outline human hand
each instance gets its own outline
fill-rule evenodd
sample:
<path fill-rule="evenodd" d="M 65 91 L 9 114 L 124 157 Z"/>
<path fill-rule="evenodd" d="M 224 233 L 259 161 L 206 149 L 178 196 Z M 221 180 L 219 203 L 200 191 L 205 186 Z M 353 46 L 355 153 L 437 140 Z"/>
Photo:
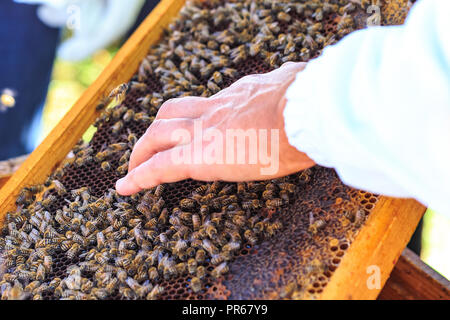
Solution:
<path fill-rule="evenodd" d="M 306 63 L 294 63 L 290 62 L 269 73 L 250 75 L 242 78 L 227 88 L 208 98 L 198 97 L 187 97 L 168 100 L 161 107 L 154 121 L 136 144 L 130 158 L 128 175 L 116 182 L 116 190 L 123 195 L 130 195 L 143 189 L 152 187 L 162 183 L 174 182 L 189 178 L 206 181 L 220 180 L 225 181 L 242 181 L 271 179 L 287 175 L 315 165 L 308 156 L 289 144 L 284 128 L 283 112 L 286 101 L 284 97 L 286 91 L 298 72 L 304 69 Z"/>

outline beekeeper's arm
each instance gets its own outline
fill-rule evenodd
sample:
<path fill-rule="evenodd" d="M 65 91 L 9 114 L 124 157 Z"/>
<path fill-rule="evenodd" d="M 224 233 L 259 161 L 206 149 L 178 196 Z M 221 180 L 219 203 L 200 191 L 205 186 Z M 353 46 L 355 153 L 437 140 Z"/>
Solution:
<path fill-rule="evenodd" d="M 210 98 L 189 97 L 170 100 L 162 105 L 156 119 L 136 145 L 131 156 L 128 176 L 117 182 L 116 187 L 121 194 L 129 194 L 163 183 L 185 179 L 241 181 L 273 178 L 289 174 L 308 167 L 315 163 L 335 168 L 344 182 L 356 187 L 378 193 L 402 197 L 414 197 L 440 211 L 450 213 L 450 22 L 448 15 L 450 4 L 447 0 L 426 0 L 414 5 L 405 26 L 371 28 L 353 33 L 334 46 L 324 50 L 323 55 L 307 64 L 299 63 L 286 64 L 273 72 L 245 77 Z M 226 150 L 222 139 L 211 139 L 210 133 L 219 132 L 223 138 L 228 129 L 260 130 L 279 129 L 279 140 L 273 139 L 269 142 L 280 147 L 272 149 L 279 157 L 278 170 L 270 171 L 268 167 L 275 167 L 258 159 L 257 163 L 209 163 L 205 161 L 208 150 Z M 192 158 L 204 161 L 175 163 L 180 151 L 192 152 Z M 175 129 L 183 129 L 192 135 L 180 143 L 174 140 L 172 135 Z M 195 124 L 200 121 L 204 134 L 209 134 L 209 140 L 195 135 Z M 253 154 L 248 145 L 243 145 L 248 154 Z"/>
<path fill-rule="evenodd" d="M 308 64 L 305 70 L 299 74 L 288 90 L 286 96 L 288 101 L 284 112 L 287 135 L 290 143 L 307 154 L 318 164 L 335 168 L 343 181 L 350 185 L 377 193 L 401 197 L 413 197 L 443 213 L 450 214 L 450 22 L 449 18 L 450 2 L 445 0 L 428 0 L 418 2 L 411 10 L 405 25 L 396 27 L 376 27 L 352 33 L 337 45 L 325 49 L 322 56 Z"/>

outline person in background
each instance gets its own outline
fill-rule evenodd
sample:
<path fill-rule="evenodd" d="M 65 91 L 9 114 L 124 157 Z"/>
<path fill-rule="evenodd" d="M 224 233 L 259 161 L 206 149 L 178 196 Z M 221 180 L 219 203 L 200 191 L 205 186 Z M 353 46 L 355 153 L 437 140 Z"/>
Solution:
<path fill-rule="evenodd" d="M 90 56 L 98 50 L 104 48 L 121 39 L 127 38 L 158 2 L 157 0 L 109 0 L 105 1 L 99 0 L 9 0 L 0 2 L 0 71 L 0 134 L 1 138 L 0 153 L 0 160 L 4 160 L 31 152 L 30 145 L 34 146 L 37 134 L 33 123 L 39 123 L 49 84 L 54 59 L 56 55 L 63 60 L 74 61 L 82 60 Z M 73 35 L 58 46 L 61 28 L 68 28 Z"/>
<path fill-rule="evenodd" d="M 265 74 L 247 76 L 209 98 L 191 97 L 172 99 L 162 105 L 154 121 L 135 146 L 130 159 L 128 175 L 116 182 L 116 190 L 122 195 L 129 195 L 156 185 L 190 178 L 207 181 L 217 180 L 232 181 L 264 180 L 284 176 L 318 164 L 335 169 L 345 184 L 375 193 L 398 197 L 411 197 L 444 214 L 450 215 L 450 23 L 448 17 L 450 2 L 446 0 L 421 0 L 413 6 L 405 24 L 401 26 L 373 27 L 351 33 L 335 45 L 326 48 L 321 56 L 307 63 L 287 63 L 278 69 Z M 175 128 L 193 132 L 195 121 L 202 121 L 203 132 L 218 130 L 224 138 L 228 129 L 279 129 L 279 170 L 272 174 L 260 174 L 265 165 L 259 161 L 255 164 L 200 163 L 190 164 L 174 162 L 182 150 L 190 150 L 192 159 L 204 159 L 204 154 L 195 154 L 225 145 L 225 141 L 193 135 L 181 145 L 171 136 Z"/>

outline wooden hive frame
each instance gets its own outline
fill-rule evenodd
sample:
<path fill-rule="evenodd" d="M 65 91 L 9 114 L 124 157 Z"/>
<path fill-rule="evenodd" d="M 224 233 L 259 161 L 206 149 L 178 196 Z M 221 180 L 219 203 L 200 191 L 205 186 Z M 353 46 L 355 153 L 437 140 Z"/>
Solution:
<path fill-rule="evenodd" d="M 59 165 L 82 135 L 94 121 L 99 114 L 95 107 L 100 99 L 106 95 L 119 84 L 128 81 L 136 71 L 141 60 L 146 56 L 148 49 L 160 39 L 163 30 L 177 14 L 184 4 L 184 0 L 162 0 L 128 40 L 98 78 L 84 93 L 58 124 L 1 189 L 0 196 L 0 224 L 4 222 L 6 212 L 15 210 L 15 199 L 22 188 L 28 185 L 40 183 Z M 369 217 L 348 249 L 341 262 L 321 294 L 320 299 L 376 299 L 421 218 L 426 208 L 413 199 L 400 199 L 381 197 Z M 372 274 L 369 266 L 378 266 L 381 287 L 370 290 L 366 281 Z"/>

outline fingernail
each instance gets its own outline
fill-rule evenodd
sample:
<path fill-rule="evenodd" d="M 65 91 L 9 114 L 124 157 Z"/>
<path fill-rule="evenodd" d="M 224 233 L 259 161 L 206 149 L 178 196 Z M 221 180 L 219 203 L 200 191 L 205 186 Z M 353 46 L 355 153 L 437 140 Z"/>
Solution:
<path fill-rule="evenodd" d="M 125 177 L 122 178 L 118 180 L 117 179 L 116 186 L 116 190 L 119 190 L 123 188 L 124 186 L 125 181 Z"/>

